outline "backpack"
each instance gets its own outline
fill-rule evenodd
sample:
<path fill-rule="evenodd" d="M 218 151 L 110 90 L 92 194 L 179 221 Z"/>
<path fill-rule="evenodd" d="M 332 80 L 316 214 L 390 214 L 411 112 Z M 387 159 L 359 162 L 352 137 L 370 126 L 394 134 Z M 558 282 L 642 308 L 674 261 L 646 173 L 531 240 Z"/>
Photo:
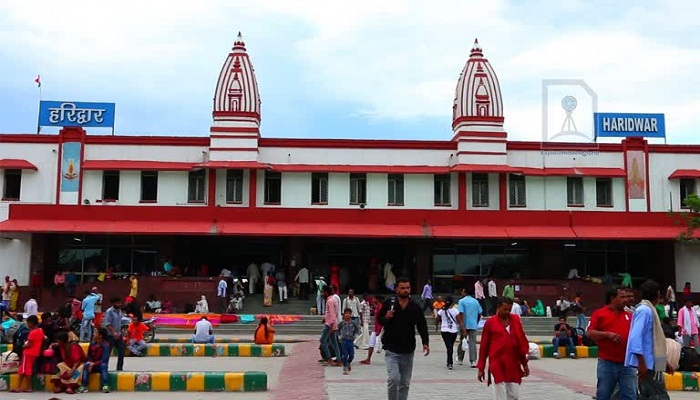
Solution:
<path fill-rule="evenodd" d="M 695 349 L 688 347 L 683 347 L 681 350 L 678 371 L 685 371 L 700 372 L 700 354 L 696 353 Z"/>
<path fill-rule="evenodd" d="M 25 324 L 21 324 L 15 332 L 13 336 L 13 350 L 11 350 L 21 358 L 23 350 L 23 344 L 27 341 L 30 330 Z"/>

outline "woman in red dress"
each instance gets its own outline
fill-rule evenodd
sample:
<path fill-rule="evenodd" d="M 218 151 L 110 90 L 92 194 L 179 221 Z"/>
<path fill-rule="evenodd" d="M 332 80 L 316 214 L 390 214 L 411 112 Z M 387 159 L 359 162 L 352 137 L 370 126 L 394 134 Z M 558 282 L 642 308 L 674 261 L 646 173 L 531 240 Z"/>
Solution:
<path fill-rule="evenodd" d="M 489 361 L 488 382 L 490 386 L 492 378 L 494 385 L 493 400 L 518 400 L 522 377 L 529 376 L 528 357 L 528 342 L 522 327 L 520 317 L 510 313 L 513 302 L 510 298 L 499 297 L 497 301 L 497 314 L 486 321 L 482 332 L 478 363 L 478 378 L 480 382 L 484 382 L 486 361 Z"/>
<path fill-rule="evenodd" d="M 341 288 L 339 275 L 340 277 L 340 268 L 335 264 L 334 264 L 329 268 L 330 274 L 330 284 L 334 289 L 336 294 L 340 294 Z"/>

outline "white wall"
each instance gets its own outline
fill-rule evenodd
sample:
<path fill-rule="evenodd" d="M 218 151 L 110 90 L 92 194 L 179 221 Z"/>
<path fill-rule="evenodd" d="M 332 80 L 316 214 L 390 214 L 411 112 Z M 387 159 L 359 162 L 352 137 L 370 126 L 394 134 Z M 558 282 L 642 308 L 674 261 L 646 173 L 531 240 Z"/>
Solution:
<path fill-rule="evenodd" d="M 685 245 L 677 243 L 675 245 L 676 284 L 677 291 L 681 291 L 686 281 L 687 282 L 691 282 L 692 289 L 697 292 L 700 287 L 700 275 L 699 271 L 700 261 L 700 246 L 696 245 Z"/>
<path fill-rule="evenodd" d="M 349 173 L 330 173 L 328 188 L 328 205 L 311 205 L 311 173 L 282 173 L 282 197 L 280 206 L 264 204 L 264 172 L 258 176 L 257 203 L 261 207 L 314 208 L 355 208 L 359 206 L 350 204 Z M 388 174 L 376 173 L 367 175 L 366 187 L 367 193 L 366 207 L 371 208 L 390 208 L 427 209 L 434 208 L 434 174 L 404 174 L 404 206 L 388 206 Z M 458 181 L 456 173 L 451 175 L 451 193 L 452 208 L 457 208 L 458 196 Z"/>
<path fill-rule="evenodd" d="M 13 279 L 17 279 L 19 286 L 25 286 L 29 284 L 30 272 L 31 250 L 31 234 L 20 234 L 15 233 L 7 235 L 0 233 L 0 255 L 2 259 L 2 270 L 0 279 L 4 279 L 4 276 L 9 276 Z"/>
<path fill-rule="evenodd" d="M 450 161 L 450 155 L 456 151 L 446 150 L 385 149 L 355 149 L 351 148 L 346 149 L 291 148 L 263 147 L 259 149 L 259 161 L 264 163 L 281 164 L 320 164 L 343 165 L 424 165 L 447 166 Z"/>
<path fill-rule="evenodd" d="M 676 169 L 700 169 L 700 155 L 696 154 L 683 154 L 651 153 L 649 157 L 650 177 L 651 211 L 665 212 L 670 210 L 679 211 L 681 206 L 680 191 L 680 181 L 677 179 L 669 180 L 668 178 Z M 696 191 L 700 186 L 700 180 L 696 180 Z"/>
<path fill-rule="evenodd" d="M 587 211 L 625 211 L 625 180 L 622 178 L 612 178 L 613 189 L 612 191 L 613 199 L 613 207 L 598 207 L 596 199 L 596 177 L 583 177 L 584 193 L 584 207 L 569 207 L 567 204 L 567 181 L 566 177 L 556 177 L 526 176 L 526 208 L 518 207 L 514 207 L 511 209 L 518 210 L 526 209 L 531 210 L 564 210 Z"/>
<path fill-rule="evenodd" d="M 623 153 L 586 151 L 563 152 L 551 151 L 508 151 L 508 165 L 518 167 L 544 168 L 585 167 L 616 168 L 624 168 L 624 162 Z"/>
<path fill-rule="evenodd" d="M 23 159 L 28 161 L 37 167 L 38 171 L 26 170 L 22 170 L 20 201 L 24 203 L 55 203 L 56 196 L 58 155 L 57 152 L 57 145 L 53 144 L 39 144 L 3 143 L 0 147 L 0 159 Z M 4 170 L 0 169 L 0 190 L 4 189 Z"/>
<path fill-rule="evenodd" d="M 189 162 L 201 163 L 205 161 L 205 155 L 209 153 L 209 148 L 204 146 L 200 147 L 182 146 L 162 146 L 146 145 L 142 146 L 134 145 L 86 145 L 84 159 L 87 160 L 129 160 L 152 161 Z"/>

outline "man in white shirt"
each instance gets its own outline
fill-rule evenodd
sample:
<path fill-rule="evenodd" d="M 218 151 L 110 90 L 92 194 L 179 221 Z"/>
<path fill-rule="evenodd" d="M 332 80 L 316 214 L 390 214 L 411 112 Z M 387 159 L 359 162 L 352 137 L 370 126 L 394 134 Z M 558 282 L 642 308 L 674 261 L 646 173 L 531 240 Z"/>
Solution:
<path fill-rule="evenodd" d="M 493 278 L 489 278 L 487 285 L 488 291 L 488 304 L 487 311 L 488 315 L 495 315 L 496 301 L 497 297 L 498 297 L 496 284 Z"/>
<path fill-rule="evenodd" d="M 343 300 L 342 306 L 342 310 L 349 308 L 352 312 L 351 316 L 351 320 L 360 324 L 360 313 L 361 315 L 360 299 L 354 296 L 354 289 L 349 289 L 348 293 L 348 297 Z"/>
<path fill-rule="evenodd" d="M 24 318 L 25 318 L 32 315 L 38 316 L 38 304 L 35 298 L 34 294 L 32 294 L 30 299 L 25 303 L 24 308 Z"/>
<path fill-rule="evenodd" d="M 309 288 L 309 271 L 305 266 L 301 266 L 296 276 L 295 277 L 295 281 L 299 282 L 300 286 L 299 295 L 299 300 L 308 300 Z"/>
<path fill-rule="evenodd" d="M 213 329 L 212 325 L 208 320 L 206 316 L 203 316 L 195 325 L 195 329 L 193 337 L 193 343 L 198 344 L 202 344 L 206 343 L 213 344 L 215 340 L 213 333 Z"/>
<path fill-rule="evenodd" d="M 520 300 L 518 298 L 514 298 L 516 299 L 513 299 L 513 303 L 511 309 L 511 314 L 516 314 L 514 315 L 522 316 L 522 311 L 521 307 L 519 303 Z"/>
<path fill-rule="evenodd" d="M 228 286 L 224 274 L 220 274 L 220 280 L 218 284 L 217 291 L 217 297 L 219 301 L 219 313 L 225 313 L 227 308 L 227 290 Z"/>

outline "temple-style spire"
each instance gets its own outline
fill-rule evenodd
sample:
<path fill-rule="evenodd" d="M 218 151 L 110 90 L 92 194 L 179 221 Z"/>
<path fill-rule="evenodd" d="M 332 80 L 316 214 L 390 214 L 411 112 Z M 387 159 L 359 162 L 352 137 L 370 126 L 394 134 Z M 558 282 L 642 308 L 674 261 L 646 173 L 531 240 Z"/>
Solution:
<path fill-rule="evenodd" d="M 260 122 L 260 101 L 258 88 L 254 70 L 246 49 L 241 32 L 238 32 L 235 42 L 223 65 L 218 79 L 214 97 L 213 115 L 215 123 L 230 120 L 233 116 L 235 121 L 241 121 L 241 116 L 258 126 Z"/>
<path fill-rule="evenodd" d="M 484 57 L 482 49 L 477 39 L 475 39 L 470 54 L 457 83 L 453 108 L 453 128 L 455 133 L 468 126 L 478 126 L 501 129 L 503 125 L 503 107 L 500 86 L 496 75 L 488 60 Z"/>

